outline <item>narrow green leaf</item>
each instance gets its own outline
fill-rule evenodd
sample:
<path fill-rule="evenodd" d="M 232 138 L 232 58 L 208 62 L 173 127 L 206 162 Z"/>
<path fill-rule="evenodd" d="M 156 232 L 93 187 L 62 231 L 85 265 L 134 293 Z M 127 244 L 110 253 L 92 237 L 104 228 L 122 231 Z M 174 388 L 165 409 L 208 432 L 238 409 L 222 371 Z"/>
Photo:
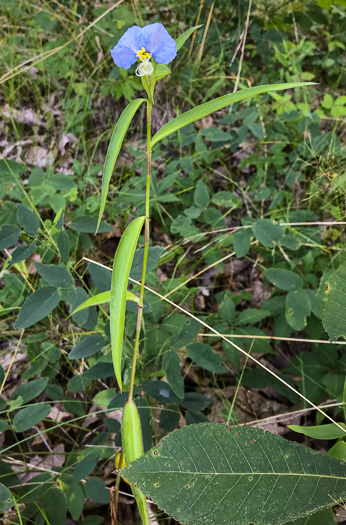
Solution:
<path fill-rule="evenodd" d="M 298 433 L 300 433 L 312 438 L 317 439 L 327 439 L 325 440 L 333 439 L 337 439 L 345 436 L 346 427 L 344 423 L 339 423 L 345 430 L 343 431 L 335 425 L 331 423 L 332 424 L 327 424 L 315 426 L 310 426 L 306 427 L 297 425 L 288 425 L 288 428 Z"/>
<path fill-rule="evenodd" d="M 229 428 L 225 425 L 213 423 L 199 423 L 173 432 L 161 440 L 160 444 L 149 451 L 121 471 L 121 475 L 151 498 L 161 509 L 178 521 L 190 525 L 201 523 L 205 525 L 228 525 L 231 519 L 232 525 L 254 524 L 258 525 L 279 524 L 305 516 L 344 500 L 346 493 L 346 464 L 298 444 L 260 429 L 236 427 Z"/>
<path fill-rule="evenodd" d="M 103 292 L 89 298 L 80 305 L 73 311 L 71 315 L 73 315 L 78 312 L 86 309 L 92 306 L 97 306 L 103 304 L 109 304 L 110 302 L 111 290 Z M 127 290 L 126 295 L 126 301 L 130 301 L 134 302 L 138 304 L 139 302 L 139 297 L 132 292 Z"/>
<path fill-rule="evenodd" d="M 128 128 L 134 115 L 142 103 L 145 102 L 145 99 L 136 99 L 131 101 L 122 113 L 117 122 L 114 129 L 108 149 L 103 172 L 101 195 L 101 201 L 96 232 L 98 232 L 101 220 L 104 210 L 106 202 L 109 184 L 118 155 Z"/>
<path fill-rule="evenodd" d="M 325 288 L 323 297 L 322 312 L 322 322 L 328 334 L 331 341 L 335 341 L 340 337 L 346 338 L 345 318 L 346 304 L 346 263 L 344 263 L 330 275 L 328 280 L 325 284 Z"/>
<path fill-rule="evenodd" d="M 130 223 L 123 234 L 119 244 L 114 258 L 112 278 L 112 284 L 110 300 L 110 327 L 113 363 L 116 377 L 120 388 L 122 391 L 121 370 L 122 343 L 124 330 L 126 301 L 128 281 L 134 255 L 139 235 L 144 223 L 145 217 L 139 217 Z"/>
<path fill-rule="evenodd" d="M 45 317 L 56 307 L 60 300 L 61 296 L 59 289 L 53 286 L 45 286 L 47 287 L 40 288 L 28 297 L 21 308 L 18 318 L 14 325 L 16 329 L 24 329 L 31 326 Z"/>
<path fill-rule="evenodd" d="M 153 146 L 158 142 L 171 134 L 188 125 L 212 113 L 228 106 L 236 102 L 244 100 L 253 96 L 271 91 L 275 91 L 316 84 L 309 82 L 298 82 L 296 83 L 278 84 L 258 86 L 241 90 L 235 93 L 229 94 L 212 100 L 194 108 L 180 115 L 161 127 L 161 129 L 156 133 L 152 139 L 151 144 Z"/>
<path fill-rule="evenodd" d="M 186 41 L 196 29 L 199 29 L 204 24 L 201 24 L 190 28 L 180 35 L 176 40 L 177 48 L 177 52 L 183 46 Z"/>

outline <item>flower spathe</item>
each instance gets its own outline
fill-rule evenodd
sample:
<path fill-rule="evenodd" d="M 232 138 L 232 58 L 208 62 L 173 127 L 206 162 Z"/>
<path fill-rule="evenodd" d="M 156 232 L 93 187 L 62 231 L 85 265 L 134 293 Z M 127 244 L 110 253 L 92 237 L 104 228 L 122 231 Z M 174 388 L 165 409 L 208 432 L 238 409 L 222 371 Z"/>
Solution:
<path fill-rule="evenodd" d="M 144 27 L 134 26 L 128 29 L 110 52 L 116 65 L 125 69 L 129 69 L 139 58 L 140 62 L 136 70 L 137 76 L 150 75 L 153 73 L 154 67 L 151 61 L 152 57 L 158 64 L 167 64 L 173 60 L 177 53 L 177 44 L 161 23 L 154 23 Z"/>

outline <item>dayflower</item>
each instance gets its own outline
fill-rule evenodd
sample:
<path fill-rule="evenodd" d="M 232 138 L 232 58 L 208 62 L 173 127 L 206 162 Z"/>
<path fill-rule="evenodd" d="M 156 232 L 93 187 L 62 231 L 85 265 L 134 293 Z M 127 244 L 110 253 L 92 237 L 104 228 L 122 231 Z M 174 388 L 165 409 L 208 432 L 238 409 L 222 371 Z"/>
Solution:
<path fill-rule="evenodd" d="M 153 73 L 154 67 L 151 58 L 157 63 L 162 64 L 167 64 L 173 60 L 177 53 L 177 44 L 161 23 L 154 23 L 144 27 L 134 26 L 128 29 L 110 52 L 114 61 L 117 66 L 127 69 L 139 59 L 140 63 L 135 71 L 138 76 L 149 75 Z"/>

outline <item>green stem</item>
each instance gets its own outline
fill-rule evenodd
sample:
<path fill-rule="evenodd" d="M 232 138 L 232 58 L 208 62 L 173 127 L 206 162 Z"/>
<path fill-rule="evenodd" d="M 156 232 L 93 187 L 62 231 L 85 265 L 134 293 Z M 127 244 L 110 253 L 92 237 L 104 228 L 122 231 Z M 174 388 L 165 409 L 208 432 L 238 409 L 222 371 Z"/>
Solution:
<path fill-rule="evenodd" d="M 145 241 L 142 274 L 140 293 L 140 297 L 139 299 L 135 339 L 131 374 L 129 392 L 129 400 L 132 400 L 134 383 L 136 370 L 136 366 L 139 344 L 142 320 L 142 316 L 144 300 L 144 293 L 146 272 L 147 266 L 150 231 L 149 233 L 150 215 L 150 195 L 151 173 L 151 118 L 152 104 L 148 99 L 147 104 L 147 167 L 146 190 L 145 215 Z"/>

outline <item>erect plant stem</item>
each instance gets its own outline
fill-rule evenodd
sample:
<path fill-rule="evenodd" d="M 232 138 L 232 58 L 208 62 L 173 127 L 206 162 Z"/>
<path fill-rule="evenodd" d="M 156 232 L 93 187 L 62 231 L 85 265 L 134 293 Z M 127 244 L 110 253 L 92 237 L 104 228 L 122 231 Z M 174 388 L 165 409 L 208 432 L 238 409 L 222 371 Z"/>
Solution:
<path fill-rule="evenodd" d="M 150 195 L 151 173 L 151 117 L 152 105 L 148 99 L 147 104 L 147 166 L 146 189 L 145 214 L 145 240 L 143 262 L 141 284 L 137 318 L 136 331 L 132 364 L 129 392 L 129 400 L 131 400 L 133 396 L 133 392 L 136 368 L 140 337 L 144 299 L 145 280 L 146 274 L 148 255 L 150 233 L 149 229 L 150 221 Z"/>

